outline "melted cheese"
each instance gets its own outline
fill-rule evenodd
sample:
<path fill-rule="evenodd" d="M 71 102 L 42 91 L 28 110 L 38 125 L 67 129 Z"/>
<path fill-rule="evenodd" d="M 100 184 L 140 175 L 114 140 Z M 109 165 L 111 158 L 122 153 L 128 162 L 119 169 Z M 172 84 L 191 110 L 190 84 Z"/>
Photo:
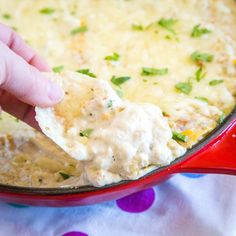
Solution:
<path fill-rule="evenodd" d="M 236 5 L 234 0 L 179 0 L 174 2 L 170 0 L 132 0 L 128 1 L 122 0 L 72 0 L 68 1 L 62 0 L 39 0 L 35 1 L 27 0 L 14 0 L 8 1 L 0 0 L 0 17 L 6 13 L 11 15 L 11 19 L 1 18 L 2 22 L 17 29 L 24 39 L 44 57 L 52 67 L 62 65 L 68 70 L 74 70 L 88 68 L 99 78 L 106 80 L 116 89 L 122 90 L 123 98 L 133 102 L 144 102 L 156 105 L 165 113 L 172 130 L 185 133 L 192 137 L 189 143 L 180 145 L 191 146 L 217 125 L 217 121 L 222 112 L 228 114 L 233 108 L 235 104 L 236 80 L 236 70 L 235 66 L 236 52 L 236 33 L 232 25 L 236 25 Z M 198 65 L 192 61 L 190 55 L 196 51 L 208 53 L 214 56 L 213 62 L 205 63 L 206 76 L 199 82 L 192 79 L 192 91 L 187 95 L 176 90 L 175 85 L 180 82 L 187 82 L 189 78 L 194 78 Z M 160 76 L 141 76 L 142 67 L 168 68 L 168 74 Z M 162 18 L 168 19 L 172 18 L 178 20 L 173 26 L 176 35 L 162 27 L 157 22 Z M 192 28 L 199 24 L 212 32 L 197 38 L 191 37 Z M 112 75 L 119 76 L 129 76 L 132 77 L 119 88 L 110 82 Z M 114 62 L 103 59 L 107 56 L 112 54 L 116 51 L 120 56 L 119 60 Z M 10 132 L 11 128 L 5 128 L 8 121 L 4 118 L 0 123 L 0 129 L 2 133 Z M 70 34 L 74 29 L 86 25 L 88 30 L 82 33 Z M 44 8 L 51 8 L 55 11 L 51 14 L 41 14 L 40 10 Z M 139 31 L 132 30 L 132 24 L 145 26 L 145 30 Z M 211 80 L 224 80 L 224 82 L 215 86 L 208 85 Z M 207 99 L 208 103 L 196 99 L 196 97 L 202 97 Z M 21 128 L 25 130 L 20 124 L 13 122 L 20 132 Z M 47 170 L 41 169 L 47 175 Z"/>

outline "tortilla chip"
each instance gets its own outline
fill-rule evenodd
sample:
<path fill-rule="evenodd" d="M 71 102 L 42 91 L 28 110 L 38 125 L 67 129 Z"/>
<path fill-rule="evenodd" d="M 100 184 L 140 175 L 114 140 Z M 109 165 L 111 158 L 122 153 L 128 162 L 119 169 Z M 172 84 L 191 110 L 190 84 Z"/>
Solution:
<path fill-rule="evenodd" d="M 95 79 L 79 73 L 66 71 L 60 74 L 56 73 L 45 73 L 46 76 L 53 81 L 57 82 L 63 89 L 65 94 L 62 101 L 54 107 L 50 108 L 42 108 L 36 107 L 36 118 L 43 133 L 51 139 L 65 151 L 77 160 L 87 160 L 89 157 L 86 146 L 87 138 L 86 139 L 87 133 L 92 128 L 85 125 L 91 120 L 102 119 L 104 118 L 106 114 L 102 114 L 104 117 L 100 117 L 100 110 L 104 108 L 104 104 L 108 103 L 107 107 L 109 107 L 109 102 L 112 102 L 113 107 L 115 106 L 114 101 L 121 103 L 120 99 L 109 85 L 107 82 Z M 101 99 L 96 103 L 96 107 L 91 107 L 91 111 L 89 114 L 84 111 L 84 105 L 97 98 L 98 97 Z"/>

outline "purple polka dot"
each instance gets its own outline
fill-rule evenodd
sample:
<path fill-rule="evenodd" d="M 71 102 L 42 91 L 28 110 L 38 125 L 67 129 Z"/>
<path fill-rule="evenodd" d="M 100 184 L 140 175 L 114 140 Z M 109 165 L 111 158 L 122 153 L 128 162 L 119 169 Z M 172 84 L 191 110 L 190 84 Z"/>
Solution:
<path fill-rule="evenodd" d="M 153 188 L 149 188 L 149 189 L 135 193 L 123 198 L 117 200 L 116 202 L 119 208 L 123 210 L 124 211 L 132 213 L 138 213 L 143 212 L 150 208 L 152 205 L 155 199 L 155 193 Z"/>
<path fill-rule="evenodd" d="M 88 234 L 82 232 L 76 231 L 70 231 L 72 232 L 68 232 L 62 235 L 63 236 L 88 236 Z"/>
<path fill-rule="evenodd" d="M 199 178 L 205 176 L 205 174 L 201 174 L 191 173 L 182 173 L 180 174 L 186 177 L 193 178 Z"/>

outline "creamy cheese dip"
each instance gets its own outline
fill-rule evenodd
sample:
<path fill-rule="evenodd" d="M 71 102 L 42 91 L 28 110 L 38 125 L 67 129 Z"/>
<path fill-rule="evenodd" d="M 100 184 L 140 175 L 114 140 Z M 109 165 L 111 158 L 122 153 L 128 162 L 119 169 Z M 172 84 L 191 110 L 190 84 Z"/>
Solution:
<path fill-rule="evenodd" d="M 36 118 L 43 132 L 49 137 L 72 157 L 80 161 L 83 165 L 83 178 L 96 187 L 120 181 L 123 179 L 135 179 L 139 177 L 158 166 L 166 165 L 185 152 L 185 148 L 172 139 L 172 132 L 165 117 L 164 117 L 160 108 L 155 105 L 147 103 L 135 103 L 124 100 L 120 98 L 107 82 L 89 77 L 75 72 L 66 72 L 59 75 L 51 73 L 47 74 L 48 77 L 59 83 L 65 92 L 65 96 L 61 103 L 52 108 L 43 109 L 41 108 L 36 108 Z"/>
<path fill-rule="evenodd" d="M 17 30 L 20 35 L 46 59 L 55 72 L 76 71 L 108 82 L 114 88 L 110 93 L 113 108 L 125 106 L 125 110 L 111 120 L 107 119 L 97 125 L 88 114 L 93 111 L 96 118 L 110 109 L 108 100 L 101 100 L 99 96 L 84 107 L 84 120 L 79 120 L 78 129 L 87 129 L 85 124 L 93 125 L 93 131 L 84 151 L 82 146 L 78 150 L 80 160 L 73 159 L 45 137 L 5 114 L 0 119 L 0 163 L 0 182 L 25 186 L 71 186 L 89 184 L 97 186 L 126 179 L 134 179 L 161 165 L 167 164 L 205 136 L 210 131 L 217 126 L 220 122 L 235 106 L 236 80 L 236 32 L 232 26 L 236 24 L 236 4 L 234 0 L 180 0 L 176 1 L 168 0 L 109 0 L 69 0 L 36 0 L 14 0 L 8 1 L 0 0 L 0 21 Z M 162 145 L 165 151 L 163 155 L 159 153 L 159 149 L 150 149 L 150 143 L 155 141 Z M 68 134 L 71 138 L 79 131 L 72 128 Z M 115 149 L 118 159 L 114 161 L 112 155 Z M 103 159 L 104 153 L 111 153 L 108 159 Z M 155 133 L 159 137 L 150 137 Z M 111 150 L 107 148 L 108 140 Z M 127 163 L 127 169 L 123 168 Z"/>

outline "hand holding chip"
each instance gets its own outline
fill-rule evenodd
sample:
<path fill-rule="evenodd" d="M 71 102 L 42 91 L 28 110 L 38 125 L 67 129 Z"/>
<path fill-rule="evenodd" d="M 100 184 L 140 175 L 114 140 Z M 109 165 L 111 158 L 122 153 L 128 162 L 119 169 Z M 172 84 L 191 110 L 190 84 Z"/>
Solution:
<path fill-rule="evenodd" d="M 34 118 L 35 114 L 34 110 L 34 106 L 44 107 L 48 107 L 52 106 L 61 100 L 63 93 L 59 86 L 46 79 L 41 72 L 50 70 L 49 66 L 27 45 L 19 35 L 7 26 L 0 24 L 0 106 L 5 111 L 22 120 L 32 126 L 38 129 L 38 125 Z"/>

